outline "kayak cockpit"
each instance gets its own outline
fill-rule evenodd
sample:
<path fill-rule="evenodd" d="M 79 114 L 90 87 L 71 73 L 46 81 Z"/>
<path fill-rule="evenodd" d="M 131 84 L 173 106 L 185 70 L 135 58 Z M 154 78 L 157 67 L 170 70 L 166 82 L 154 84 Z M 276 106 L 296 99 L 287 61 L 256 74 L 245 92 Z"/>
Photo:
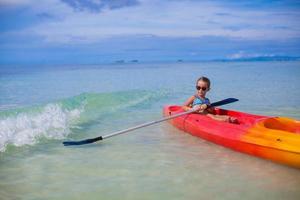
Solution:
<path fill-rule="evenodd" d="M 268 129 L 276 130 L 281 131 L 289 132 L 291 133 L 300 134 L 300 121 L 294 120 L 288 118 L 282 117 L 272 117 L 274 118 L 269 118 L 262 121 L 261 124 L 263 126 Z"/>
<path fill-rule="evenodd" d="M 263 116 L 255 115 L 231 110 L 227 110 L 219 108 L 214 108 L 214 114 L 217 115 L 225 115 L 236 118 L 238 122 L 232 125 L 239 125 L 252 126 L 262 119 L 264 119 L 267 117 Z M 171 105 L 173 106 L 169 106 L 167 110 L 168 110 L 168 115 L 172 115 L 177 113 L 184 112 L 184 111 L 181 106 L 175 105 Z M 200 119 L 200 116 L 199 117 Z"/>

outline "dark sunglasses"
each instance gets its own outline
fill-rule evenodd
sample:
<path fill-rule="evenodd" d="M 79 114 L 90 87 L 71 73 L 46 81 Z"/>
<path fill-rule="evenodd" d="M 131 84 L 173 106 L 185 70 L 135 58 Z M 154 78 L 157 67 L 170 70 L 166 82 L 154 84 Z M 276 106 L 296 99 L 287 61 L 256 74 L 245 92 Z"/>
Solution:
<path fill-rule="evenodd" d="M 205 91 L 208 89 L 206 87 L 196 86 L 197 91 L 198 90 L 203 89 L 201 90 Z"/>

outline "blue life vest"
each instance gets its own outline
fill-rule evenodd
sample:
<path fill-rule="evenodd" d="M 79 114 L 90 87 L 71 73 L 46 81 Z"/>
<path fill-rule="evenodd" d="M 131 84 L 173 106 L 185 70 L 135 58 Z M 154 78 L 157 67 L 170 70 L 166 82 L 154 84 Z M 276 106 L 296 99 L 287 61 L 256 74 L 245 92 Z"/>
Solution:
<path fill-rule="evenodd" d="M 198 105 L 205 104 L 210 105 L 210 102 L 208 98 L 203 99 L 196 95 L 195 96 L 194 94 L 195 98 L 193 102 L 193 106 Z"/>

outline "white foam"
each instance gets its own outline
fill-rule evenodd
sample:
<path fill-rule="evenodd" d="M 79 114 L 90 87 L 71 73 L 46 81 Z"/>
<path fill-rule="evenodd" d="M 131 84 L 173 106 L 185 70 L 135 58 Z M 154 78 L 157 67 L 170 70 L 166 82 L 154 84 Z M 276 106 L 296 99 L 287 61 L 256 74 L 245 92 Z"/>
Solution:
<path fill-rule="evenodd" d="M 36 143 L 39 138 L 43 137 L 53 139 L 61 139 L 70 133 L 70 129 L 74 121 L 79 118 L 82 108 L 75 109 L 71 110 L 66 110 L 62 108 L 59 104 L 48 104 L 43 108 L 41 112 L 35 113 L 21 113 L 16 116 L 12 117 L 8 117 L 4 119 L 0 119 L 0 151 L 5 151 L 7 145 L 12 144 L 16 146 L 28 145 L 32 145 Z"/>

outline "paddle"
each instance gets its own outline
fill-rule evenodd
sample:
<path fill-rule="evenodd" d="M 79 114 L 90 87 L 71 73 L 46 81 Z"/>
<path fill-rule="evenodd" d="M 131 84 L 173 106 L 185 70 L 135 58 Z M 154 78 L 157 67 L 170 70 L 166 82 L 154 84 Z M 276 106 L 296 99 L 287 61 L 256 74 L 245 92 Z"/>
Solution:
<path fill-rule="evenodd" d="M 114 136 L 121 134 L 138 129 L 145 127 L 162 122 L 168 120 L 184 115 L 197 111 L 193 109 L 186 112 L 184 112 L 169 116 L 158 120 L 145 123 L 126 129 L 122 130 L 106 135 L 88 139 L 83 140 L 79 141 L 67 141 L 63 142 L 64 146 L 77 145 L 82 145 L 92 143 Z M 210 107 L 220 106 L 238 101 L 238 99 L 233 98 L 229 98 L 211 104 Z"/>

